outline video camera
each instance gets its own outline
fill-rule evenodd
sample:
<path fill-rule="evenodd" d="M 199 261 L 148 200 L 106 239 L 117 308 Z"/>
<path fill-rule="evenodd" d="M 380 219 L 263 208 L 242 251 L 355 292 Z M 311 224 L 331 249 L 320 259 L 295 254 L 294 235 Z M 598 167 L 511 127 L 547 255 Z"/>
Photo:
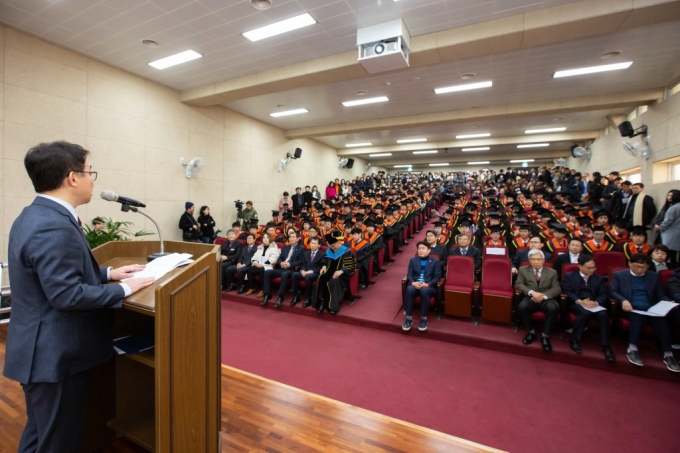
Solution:
<path fill-rule="evenodd" d="M 245 201 L 240 200 L 236 200 L 235 202 L 235 206 L 238 212 L 241 212 L 245 203 Z"/>

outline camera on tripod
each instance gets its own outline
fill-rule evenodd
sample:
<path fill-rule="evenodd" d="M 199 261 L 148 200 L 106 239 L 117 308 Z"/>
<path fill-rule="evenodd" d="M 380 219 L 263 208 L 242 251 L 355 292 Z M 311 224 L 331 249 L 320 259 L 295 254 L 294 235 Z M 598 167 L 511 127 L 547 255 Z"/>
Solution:
<path fill-rule="evenodd" d="M 239 212 L 242 210 L 245 203 L 245 201 L 240 200 L 236 200 L 235 202 L 235 206 L 238 212 Z"/>

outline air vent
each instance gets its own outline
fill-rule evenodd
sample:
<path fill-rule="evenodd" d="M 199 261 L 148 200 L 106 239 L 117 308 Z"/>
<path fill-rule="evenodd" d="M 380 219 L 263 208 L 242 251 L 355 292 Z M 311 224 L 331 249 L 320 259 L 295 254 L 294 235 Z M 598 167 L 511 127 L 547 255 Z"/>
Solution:
<path fill-rule="evenodd" d="M 142 39 L 142 44 L 148 47 L 155 48 L 159 47 L 160 45 L 159 43 L 153 40 L 149 39 L 144 39 L 143 41 Z"/>
<path fill-rule="evenodd" d="M 261 11 L 267 10 L 271 8 L 272 6 L 272 0 L 249 0 L 250 5 L 254 8 Z"/>
<path fill-rule="evenodd" d="M 473 78 L 477 75 L 474 73 L 465 73 L 467 74 L 463 74 L 461 77 L 462 80 L 468 80 Z"/>
<path fill-rule="evenodd" d="M 600 58 L 604 60 L 608 59 L 621 55 L 623 52 L 619 50 L 615 51 L 609 52 L 602 54 Z"/>

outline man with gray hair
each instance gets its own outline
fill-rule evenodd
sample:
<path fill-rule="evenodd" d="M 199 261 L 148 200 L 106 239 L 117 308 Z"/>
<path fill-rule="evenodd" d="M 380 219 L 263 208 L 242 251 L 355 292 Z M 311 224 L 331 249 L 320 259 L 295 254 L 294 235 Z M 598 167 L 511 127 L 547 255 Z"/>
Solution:
<path fill-rule="evenodd" d="M 537 311 L 545 313 L 541 343 L 544 351 L 548 352 L 552 351 L 549 335 L 557 320 L 559 309 L 559 304 L 555 299 L 560 295 L 561 290 L 556 271 L 544 266 L 545 260 L 544 252 L 538 250 L 530 250 L 528 256 L 530 265 L 520 267 L 514 289 L 521 291 L 524 297 L 518 308 L 518 315 L 528 332 L 523 341 L 526 346 L 536 341 L 536 335 L 533 325 L 532 314 Z"/>

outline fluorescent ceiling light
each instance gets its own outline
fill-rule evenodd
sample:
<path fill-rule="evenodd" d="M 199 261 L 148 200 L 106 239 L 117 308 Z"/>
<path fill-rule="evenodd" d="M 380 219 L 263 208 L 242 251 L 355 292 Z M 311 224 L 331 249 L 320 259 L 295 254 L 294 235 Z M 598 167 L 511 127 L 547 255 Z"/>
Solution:
<path fill-rule="evenodd" d="M 252 41 L 256 41 L 273 36 L 311 25 L 317 22 L 307 13 L 275 23 L 250 31 L 243 33 L 243 36 Z"/>
<path fill-rule="evenodd" d="M 517 148 L 528 148 L 545 147 L 549 146 L 549 143 L 535 143 L 537 144 L 532 144 L 518 145 Z"/>
<path fill-rule="evenodd" d="M 534 129 L 527 130 L 526 129 L 525 134 L 534 134 L 543 133 L 556 132 L 565 131 L 567 127 L 556 127 L 554 128 Z"/>
<path fill-rule="evenodd" d="M 356 147 L 363 147 L 372 146 L 372 143 L 368 142 L 364 143 L 362 143 L 348 144 L 344 145 L 349 148 Z"/>
<path fill-rule="evenodd" d="M 488 164 L 491 162 L 487 161 L 479 161 L 477 162 L 468 162 L 468 165 L 479 165 Z"/>
<path fill-rule="evenodd" d="M 412 166 L 410 165 L 397 165 L 393 166 L 393 168 L 409 168 Z"/>
<path fill-rule="evenodd" d="M 390 153 L 380 153 L 378 154 L 369 154 L 369 157 L 381 157 L 392 156 L 392 154 Z"/>
<path fill-rule="evenodd" d="M 453 92 L 463 91 L 476 89 L 488 87 L 492 87 L 492 81 L 484 81 L 486 82 L 473 83 L 440 88 L 434 90 L 436 94 L 441 94 Z"/>
<path fill-rule="evenodd" d="M 533 162 L 536 160 L 534 159 L 526 159 L 522 160 L 510 160 L 510 163 L 520 163 L 529 162 Z"/>
<path fill-rule="evenodd" d="M 485 151 L 490 150 L 490 147 L 475 147 L 471 148 L 464 148 L 463 147 L 462 152 L 481 151 Z"/>
<path fill-rule="evenodd" d="M 446 163 L 437 163 L 435 164 L 429 164 L 430 167 L 444 166 L 448 166 L 450 164 Z"/>
<path fill-rule="evenodd" d="M 386 96 L 382 96 L 380 97 L 370 98 L 351 101 L 342 102 L 343 105 L 347 107 L 361 105 L 376 103 L 389 101 L 389 100 Z"/>
<path fill-rule="evenodd" d="M 412 153 L 417 155 L 420 154 L 433 154 L 438 153 L 438 150 L 426 150 L 424 151 L 415 151 Z"/>
<path fill-rule="evenodd" d="M 397 140 L 397 143 L 412 143 L 421 142 L 425 142 L 428 140 L 425 138 L 416 138 L 414 139 L 407 139 Z"/>
<path fill-rule="evenodd" d="M 148 63 L 151 66 L 158 69 L 163 69 L 183 63 L 196 59 L 201 58 L 202 55 L 192 50 L 188 50 Z"/>
<path fill-rule="evenodd" d="M 492 134 L 488 133 L 481 133 L 479 134 L 456 135 L 456 139 L 466 139 L 477 138 L 488 137 Z"/>
<path fill-rule="evenodd" d="M 270 116 L 275 117 L 279 117 L 293 115 L 306 113 L 310 112 L 306 109 L 302 108 L 301 109 L 297 109 L 279 112 L 271 113 Z"/>
<path fill-rule="evenodd" d="M 553 77 L 558 78 L 579 75 L 602 72 L 625 69 L 631 66 L 633 62 L 627 62 L 605 65 L 575 69 L 559 71 L 555 72 Z"/>

